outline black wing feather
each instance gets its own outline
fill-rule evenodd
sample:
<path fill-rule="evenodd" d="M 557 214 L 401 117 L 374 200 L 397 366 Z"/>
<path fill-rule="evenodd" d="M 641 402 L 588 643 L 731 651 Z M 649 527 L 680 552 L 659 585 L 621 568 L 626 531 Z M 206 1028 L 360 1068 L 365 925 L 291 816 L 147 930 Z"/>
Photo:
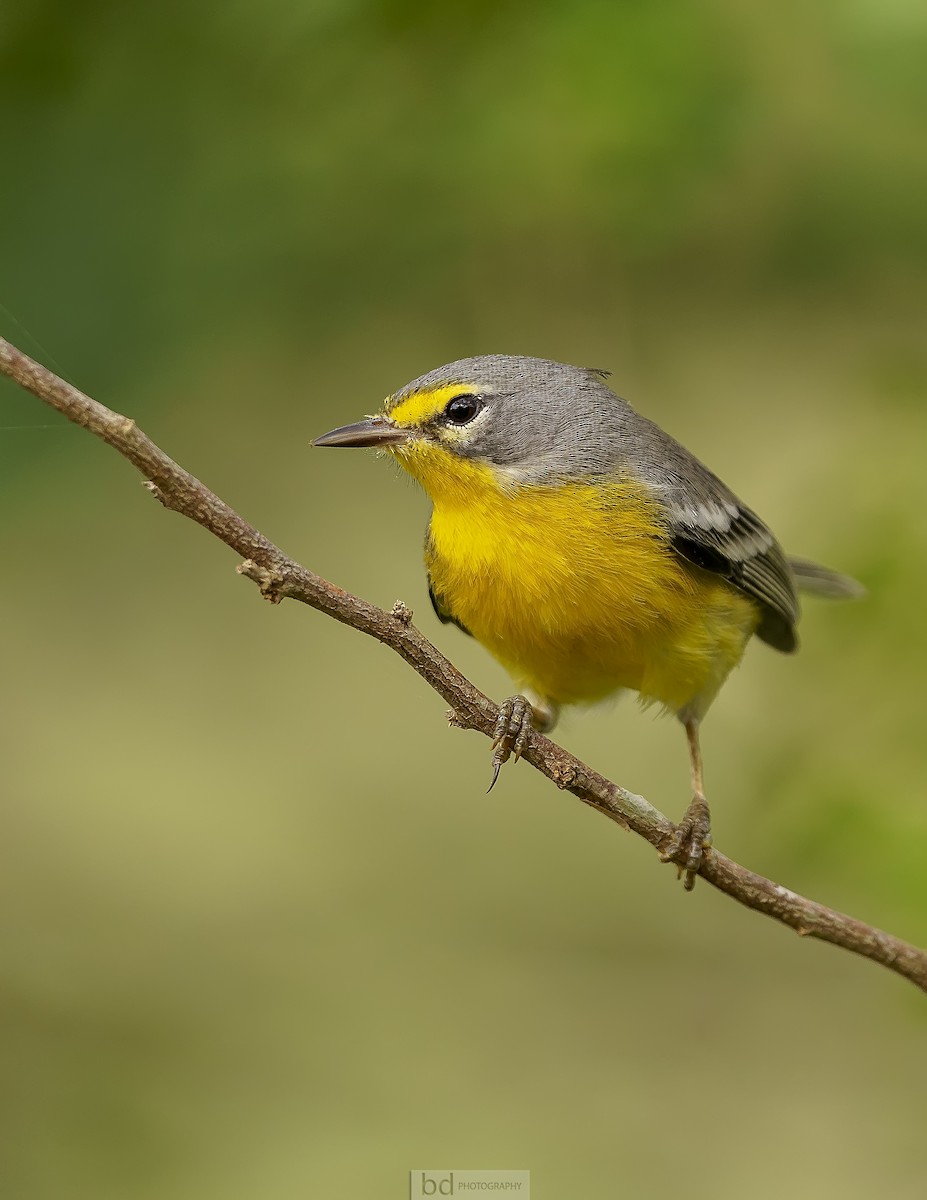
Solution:
<path fill-rule="evenodd" d="M 796 650 L 798 642 L 795 626 L 799 613 L 793 577 L 784 553 L 770 531 L 756 515 L 731 497 L 723 510 L 712 507 L 709 520 L 699 521 L 697 508 L 678 509 L 672 514 L 672 546 L 685 560 L 725 578 L 760 605 L 761 615 L 757 636 L 778 650 L 788 653 Z M 724 520 L 718 514 L 729 510 L 733 513 Z"/>
<path fill-rule="evenodd" d="M 428 583 L 428 593 L 433 608 L 440 621 L 445 624 L 450 623 L 469 636 L 473 636 L 470 632 L 453 614 L 443 597 L 436 592 L 429 576 Z"/>

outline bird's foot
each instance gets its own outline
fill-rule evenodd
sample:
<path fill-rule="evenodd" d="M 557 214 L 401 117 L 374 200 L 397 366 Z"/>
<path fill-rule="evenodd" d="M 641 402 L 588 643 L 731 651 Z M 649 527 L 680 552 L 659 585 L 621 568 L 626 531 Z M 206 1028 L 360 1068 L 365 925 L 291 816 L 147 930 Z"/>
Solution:
<path fill-rule="evenodd" d="M 691 892 L 703 859 L 704 851 L 711 846 L 711 827 L 709 806 L 704 796 L 696 795 L 690 804 L 682 820 L 677 826 L 666 848 L 661 855 L 661 860 L 665 862 L 676 861 L 680 876 L 684 875 L 684 889 Z"/>
<path fill-rule="evenodd" d="M 511 756 L 517 762 L 527 746 L 528 738 L 533 727 L 533 709 L 529 701 L 523 696 L 519 695 L 504 700 L 500 706 L 494 733 L 492 762 L 493 770 L 492 780 L 487 791 L 491 791 L 497 780 L 502 766 Z"/>

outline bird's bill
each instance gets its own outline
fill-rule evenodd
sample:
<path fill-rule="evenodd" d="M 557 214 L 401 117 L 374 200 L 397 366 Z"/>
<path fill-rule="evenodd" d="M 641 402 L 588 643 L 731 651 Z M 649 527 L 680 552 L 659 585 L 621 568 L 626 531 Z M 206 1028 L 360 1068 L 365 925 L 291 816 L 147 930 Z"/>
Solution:
<path fill-rule="evenodd" d="M 405 442 L 408 438 L 408 432 L 393 425 L 383 417 L 373 417 L 364 421 L 335 429 L 315 439 L 312 445 L 319 447 L 384 447 Z"/>

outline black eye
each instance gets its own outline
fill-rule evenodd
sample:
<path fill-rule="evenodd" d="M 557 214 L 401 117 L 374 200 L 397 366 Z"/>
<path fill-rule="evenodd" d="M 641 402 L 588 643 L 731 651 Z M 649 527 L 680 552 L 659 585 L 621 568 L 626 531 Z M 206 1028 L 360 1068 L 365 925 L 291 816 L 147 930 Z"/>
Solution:
<path fill-rule="evenodd" d="M 452 398 L 447 404 L 444 410 L 444 416 L 448 423 L 458 426 L 462 426 L 473 420 L 483 407 L 483 402 L 480 397 L 470 394 L 463 394 Z"/>

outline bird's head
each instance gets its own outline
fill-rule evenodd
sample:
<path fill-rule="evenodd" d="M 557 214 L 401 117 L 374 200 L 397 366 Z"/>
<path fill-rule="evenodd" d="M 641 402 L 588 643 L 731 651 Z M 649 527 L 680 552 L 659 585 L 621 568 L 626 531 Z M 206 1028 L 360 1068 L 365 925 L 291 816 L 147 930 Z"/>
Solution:
<path fill-rule="evenodd" d="M 376 447 L 390 452 L 409 473 L 416 477 L 435 500 L 465 495 L 468 488 L 490 482 L 503 489 L 526 483 L 552 483 L 599 474 L 609 469 L 614 457 L 615 433 L 629 407 L 603 383 L 604 372 L 529 357 L 490 355 L 456 361 L 420 377 L 389 397 L 380 413 L 361 422 L 331 431 L 314 441 L 315 446 Z"/>

